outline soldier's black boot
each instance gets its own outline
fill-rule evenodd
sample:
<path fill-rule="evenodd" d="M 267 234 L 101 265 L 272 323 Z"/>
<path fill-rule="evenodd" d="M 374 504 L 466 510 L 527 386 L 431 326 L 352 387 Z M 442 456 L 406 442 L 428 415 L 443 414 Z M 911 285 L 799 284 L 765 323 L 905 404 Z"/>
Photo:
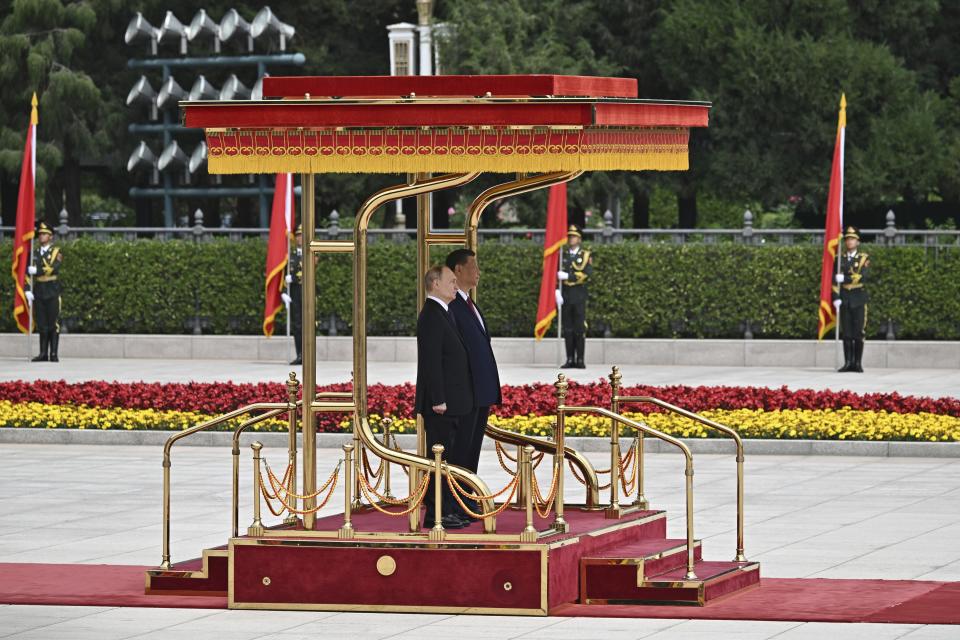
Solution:
<path fill-rule="evenodd" d="M 576 362 L 575 367 L 581 369 L 585 368 L 585 364 L 584 360 L 585 354 L 585 336 L 581 334 L 575 337 L 576 349 Z"/>
<path fill-rule="evenodd" d="M 294 365 L 298 365 L 302 364 L 302 335 L 299 329 L 295 329 L 293 333 L 296 353 L 296 358 L 289 364 Z"/>
<path fill-rule="evenodd" d="M 838 369 L 838 372 L 850 372 L 853 362 L 853 340 L 847 339 L 843 339 L 844 365 Z"/>
<path fill-rule="evenodd" d="M 864 339 L 854 340 L 854 348 L 853 363 L 849 371 L 863 373 L 862 362 L 862 358 L 864 343 Z"/>
<path fill-rule="evenodd" d="M 39 362 L 48 361 L 48 355 L 49 341 L 48 334 L 44 331 L 39 331 L 40 347 L 40 354 L 32 359 L 33 362 Z"/>
<path fill-rule="evenodd" d="M 58 354 L 59 338 L 59 331 L 55 331 L 50 333 L 49 341 L 50 345 L 50 356 L 49 361 L 54 362 L 59 362 Z"/>
<path fill-rule="evenodd" d="M 560 368 L 575 368 L 575 342 L 573 334 L 564 334 L 566 353 L 566 362 Z"/>

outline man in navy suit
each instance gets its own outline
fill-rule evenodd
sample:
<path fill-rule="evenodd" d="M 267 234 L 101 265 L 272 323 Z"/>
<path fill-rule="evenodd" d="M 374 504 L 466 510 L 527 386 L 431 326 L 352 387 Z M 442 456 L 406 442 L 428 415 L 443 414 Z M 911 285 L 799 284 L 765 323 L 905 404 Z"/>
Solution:
<path fill-rule="evenodd" d="M 417 328 L 418 361 L 415 404 L 417 413 L 423 416 L 428 456 L 432 457 L 432 448 L 436 443 L 444 446 L 444 457 L 449 463 L 464 467 L 469 466 L 463 442 L 468 441 L 475 424 L 474 386 L 467 351 L 454 317 L 449 311 L 449 305 L 457 296 L 456 280 L 452 271 L 445 267 L 433 267 L 424 276 L 426 299 L 418 319 Z M 442 526 L 447 529 L 463 528 L 471 523 L 444 482 L 442 488 Z M 427 507 L 424 526 L 429 527 L 435 522 L 434 490 L 431 486 L 427 491 L 423 504 Z"/>
<path fill-rule="evenodd" d="M 481 272 L 474 252 L 467 249 L 456 249 L 446 257 L 446 266 L 456 274 L 458 290 L 456 298 L 449 306 L 451 314 L 455 317 L 467 351 L 473 377 L 476 412 L 476 418 L 470 438 L 463 443 L 465 466 L 476 473 L 478 467 L 481 447 L 491 405 L 499 404 L 502 400 L 498 368 L 492 348 L 489 327 L 480 309 L 470 297 L 469 291 L 478 286 Z"/>

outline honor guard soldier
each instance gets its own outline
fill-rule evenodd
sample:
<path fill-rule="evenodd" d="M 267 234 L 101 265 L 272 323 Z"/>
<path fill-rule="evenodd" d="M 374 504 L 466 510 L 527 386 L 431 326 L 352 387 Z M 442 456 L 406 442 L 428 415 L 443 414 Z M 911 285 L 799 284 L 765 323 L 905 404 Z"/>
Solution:
<path fill-rule="evenodd" d="M 63 259 L 63 255 L 59 247 L 55 247 L 52 242 L 53 229 L 41 221 L 37 231 L 39 245 L 34 251 L 33 262 L 27 269 L 32 278 L 31 290 L 26 294 L 33 307 L 34 319 L 40 339 L 40 354 L 31 360 L 35 362 L 47 361 L 58 362 L 59 324 L 61 285 L 59 281 L 59 274 Z"/>
<path fill-rule="evenodd" d="M 288 265 L 289 271 L 286 277 L 286 282 L 289 293 L 283 293 L 283 299 L 287 303 L 291 329 L 295 344 L 296 358 L 289 364 L 294 365 L 302 364 L 302 288 L 303 266 L 303 242 L 302 225 L 298 225 L 295 232 L 295 244 L 290 253 Z"/>
<path fill-rule="evenodd" d="M 566 361 L 561 368 L 585 368 L 584 356 L 585 352 L 585 333 L 586 327 L 585 314 L 588 295 L 587 285 L 592 272 L 592 263 L 591 252 L 582 246 L 582 234 L 575 225 L 569 225 L 567 240 L 567 249 L 562 252 L 561 269 L 558 273 L 558 278 L 562 284 L 562 292 L 558 297 L 561 307 L 561 318 L 566 350 Z"/>
<path fill-rule="evenodd" d="M 835 290 L 841 303 L 839 309 L 841 336 L 843 340 L 845 363 L 838 371 L 843 372 L 863 372 L 862 361 L 864 342 L 864 332 L 867 314 L 867 304 L 869 297 L 864 285 L 868 278 L 870 263 L 868 255 L 859 251 L 860 238 L 858 229 L 852 226 L 847 228 L 844 237 L 845 250 L 839 262 L 839 269 L 835 277 L 838 286 Z"/>

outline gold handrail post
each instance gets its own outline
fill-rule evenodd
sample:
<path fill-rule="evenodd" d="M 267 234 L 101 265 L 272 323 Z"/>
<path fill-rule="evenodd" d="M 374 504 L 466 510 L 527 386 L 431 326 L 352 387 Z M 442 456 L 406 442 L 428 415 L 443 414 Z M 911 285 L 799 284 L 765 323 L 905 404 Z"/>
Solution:
<path fill-rule="evenodd" d="M 162 560 L 160 566 L 161 569 L 171 569 L 170 539 L 170 472 L 171 462 L 169 451 L 165 449 L 162 462 L 163 472 L 163 516 L 162 539 Z"/>
<path fill-rule="evenodd" d="M 315 176 L 311 173 L 303 173 L 301 177 L 301 221 L 306 250 L 304 252 L 306 258 L 302 276 L 302 319 L 303 402 L 301 420 L 304 452 L 302 481 L 304 495 L 312 495 L 316 490 L 316 427 L 313 404 L 316 400 L 316 277 L 315 253 L 311 245 L 315 238 Z M 316 512 L 312 510 L 316 505 L 316 497 L 310 497 L 303 500 L 305 530 L 314 530 L 316 521 Z"/>
<path fill-rule="evenodd" d="M 526 503 L 527 487 L 522 480 L 519 484 L 517 491 L 517 508 L 522 509 Z M 517 451 L 518 471 L 519 473 L 520 462 L 522 459 L 523 445 L 517 444 Z"/>
<path fill-rule="evenodd" d="M 621 457 L 619 438 L 620 423 L 616 420 L 611 418 L 610 461 L 610 503 L 605 512 L 606 518 L 619 519 L 622 515 L 619 500 L 620 465 Z M 611 412 L 619 414 L 619 394 L 622 377 L 618 367 L 614 366 L 609 377 L 611 384 Z"/>
<path fill-rule="evenodd" d="M 686 460 L 685 466 L 686 518 L 687 542 L 687 570 L 685 576 L 685 580 L 696 580 L 697 577 L 694 570 L 695 556 L 694 542 L 693 501 L 693 481 L 694 475 L 692 455 L 688 448 L 684 452 Z"/>
<path fill-rule="evenodd" d="M 744 550 L 744 511 L 743 507 L 744 501 L 744 456 L 741 444 L 738 448 L 736 460 L 737 466 L 737 544 L 736 553 L 734 561 L 739 562 L 746 562 Z"/>
<path fill-rule="evenodd" d="M 384 477 L 384 495 L 388 498 L 394 498 L 391 486 L 391 466 L 389 460 L 382 459 Z M 390 444 L 392 419 L 385 416 L 382 420 L 383 436 L 384 446 L 389 448 Z"/>
<path fill-rule="evenodd" d="M 232 504 L 231 525 L 232 537 L 238 537 L 239 533 L 239 467 L 240 447 L 238 438 L 234 437 L 231 450 L 233 475 L 232 478 Z"/>
<path fill-rule="evenodd" d="M 557 403 L 557 420 L 555 434 L 556 450 L 554 463 L 557 476 L 555 503 L 555 518 L 552 526 L 556 531 L 565 533 L 569 530 L 569 526 L 564 517 L 564 493 L 565 449 L 564 441 L 565 427 L 565 400 L 568 388 L 568 383 L 564 374 L 560 373 L 555 384 Z"/>
<path fill-rule="evenodd" d="M 525 509 L 525 517 L 526 523 L 521 535 L 521 542 L 536 542 L 538 537 L 538 533 L 533 521 L 532 475 L 532 455 L 534 450 L 531 445 L 526 445 L 518 452 L 520 479 L 520 486 L 524 497 L 523 501 Z"/>
<path fill-rule="evenodd" d="M 444 446 L 440 444 L 435 444 L 432 448 L 435 463 L 434 472 L 434 518 L 435 522 L 434 526 L 429 533 L 429 540 L 434 541 L 443 541 L 445 538 L 445 530 L 442 523 L 442 473 L 441 469 Z"/>
<path fill-rule="evenodd" d="M 350 477 L 354 469 L 352 462 L 354 447 L 352 443 L 343 444 L 344 458 L 344 489 L 345 493 L 344 506 L 344 522 L 338 533 L 338 538 L 343 539 L 350 539 L 354 538 L 355 532 L 351 519 L 353 479 Z"/>
<path fill-rule="evenodd" d="M 409 466 L 408 479 L 409 491 L 408 489 L 409 500 L 406 506 L 411 510 L 408 516 L 409 533 L 419 533 L 421 529 L 420 520 L 420 508 L 414 508 L 414 504 L 418 498 L 414 495 L 419 485 L 419 474 L 416 467 L 412 465 Z"/>
<path fill-rule="evenodd" d="M 261 459 L 260 455 L 263 445 L 258 441 L 251 444 L 251 448 L 253 451 L 253 490 L 254 494 L 253 509 L 254 513 L 253 520 L 246 533 L 250 536 L 262 536 L 264 533 L 264 527 L 261 518 L 260 504 L 261 482 Z"/>
<path fill-rule="evenodd" d="M 289 439 L 288 448 L 288 456 L 289 472 L 287 488 L 288 515 L 283 522 L 289 525 L 296 525 L 299 521 L 299 517 L 296 511 L 298 501 L 296 497 L 297 481 L 297 417 L 297 396 L 299 385 L 295 372 L 290 372 L 286 385 L 287 389 Z"/>

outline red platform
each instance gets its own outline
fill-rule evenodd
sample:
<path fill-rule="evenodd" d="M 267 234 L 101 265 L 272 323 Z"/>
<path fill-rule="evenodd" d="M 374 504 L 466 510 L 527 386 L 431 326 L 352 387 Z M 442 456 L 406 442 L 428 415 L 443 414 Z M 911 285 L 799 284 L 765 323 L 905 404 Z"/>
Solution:
<path fill-rule="evenodd" d="M 260 537 L 242 537 L 231 540 L 227 550 L 207 550 L 205 559 L 178 564 L 170 571 L 151 570 L 147 577 L 147 592 L 179 594 L 200 594 L 227 593 L 231 608 L 460 612 L 544 615 L 561 604 L 580 602 L 670 602 L 678 604 L 702 604 L 713 598 L 758 584 L 759 572 L 756 563 L 713 563 L 701 561 L 699 542 L 695 548 L 699 580 L 682 580 L 686 558 L 686 540 L 666 540 L 666 513 L 659 511 L 635 511 L 618 520 L 606 519 L 602 511 L 567 509 L 568 533 L 547 535 L 533 544 L 506 540 L 503 534 L 517 534 L 524 526 L 524 513 L 508 509 L 498 517 L 498 538 L 483 534 L 479 523 L 451 534 L 440 544 L 407 534 L 405 518 L 390 517 L 377 511 L 363 511 L 352 516 L 357 539 L 343 540 L 328 536 L 342 525 L 341 515 L 318 519 L 314 533 L 298 528 L 275 527 Z M 535 521 L 538 530 L 548 530 L 552 517 Z M 637 580 L 638 565 L 648 580 Z"/>

